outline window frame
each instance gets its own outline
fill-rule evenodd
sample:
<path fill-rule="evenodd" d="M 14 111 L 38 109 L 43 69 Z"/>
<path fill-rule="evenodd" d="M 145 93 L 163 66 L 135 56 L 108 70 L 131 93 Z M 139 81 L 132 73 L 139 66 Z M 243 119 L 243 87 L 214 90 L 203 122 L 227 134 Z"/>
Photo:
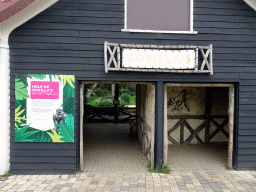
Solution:
<path fill-rule="evenodd" d="M 179 31 L 157 30 L 150 30 L 134 29 L 127 29 L 127 0 L 123 0 L 125 1 L 124 8 L 124 29 L 121 29 L 122 32 L 133 32 L 150 33 L 168 33 L 185 34 L 196 34 L 199 32 L 195 31 L 194 31 L 193 27 L 194 13 L 193 15 L 194 4 L 193 0 L 190 0 L 190 30 L 188 31 Z"/>

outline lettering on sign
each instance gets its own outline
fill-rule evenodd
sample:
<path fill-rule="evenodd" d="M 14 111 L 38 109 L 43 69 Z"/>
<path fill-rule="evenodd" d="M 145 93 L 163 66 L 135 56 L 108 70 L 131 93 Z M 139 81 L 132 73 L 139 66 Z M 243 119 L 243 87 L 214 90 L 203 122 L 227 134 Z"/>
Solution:
<path fill-rule="evenodd" d="M 196 58 L 196 51 L 194 50 L 167 50 L 145 49 L 124 49 L 126 48 L 122 49 L 122 66 L 125 67 L 130 68 L 128 67 L 135 68 L 156 68 L 187 69 L 193 69 L 195 68 Z"/>

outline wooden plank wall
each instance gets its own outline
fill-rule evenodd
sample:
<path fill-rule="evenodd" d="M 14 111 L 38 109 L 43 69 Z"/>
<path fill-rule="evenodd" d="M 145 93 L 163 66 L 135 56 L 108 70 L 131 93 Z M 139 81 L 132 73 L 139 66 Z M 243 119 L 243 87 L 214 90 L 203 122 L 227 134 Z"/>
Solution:
<path fill-rule="evenodd" d="M 238 126 L 238 150 L 237 169 L 254 169 L 256 165 L 256 117 L 256 77 L 255 73 L 256 49 L 256 12 L 241 0 L 194 0 L 194 29 L 199 33 L 195 35 L 140 33 L 134 33 L 120 32 L 124 27 L 124 0 L 72 0 L 59 0 L 59 2 L 13 31 L 9 39 L 10 46 L 11 90 L 11 154 L 11 170 L 15 173 L 35 173 L 44 170 L 51 172 L 74 172 L 76 165 L 76 143 L 69 144 L 37 143 L 33 144 L 27 143 L 15 143 L 13 130 L 14 124 L 14 75 L 18 73 L 61 74 L 74 74 L 78 80 L 86 80 L 133 81 L 192 82 L 208 82 L 238 83 L 239 87 Z M 184 74 L 152 73 L 110 72 L 106 74 L 104 70 L 104 41 L 127 44 L 182 45 L 206 45 L 213 44 L 213 76 L 206 74 Z M 76 122 L 79 116 L 76 111 Z M 75 133 L 78 128 L 76 123 Z"/>

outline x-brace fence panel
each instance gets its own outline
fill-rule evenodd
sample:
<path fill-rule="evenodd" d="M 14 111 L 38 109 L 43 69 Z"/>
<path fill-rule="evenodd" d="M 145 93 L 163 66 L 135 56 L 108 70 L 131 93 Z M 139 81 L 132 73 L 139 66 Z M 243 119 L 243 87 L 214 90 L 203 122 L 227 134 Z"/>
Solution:
<path fill-rule="evenodd" d="M 108 71 L 124 71 L 147 72 L 158 72 L 181 73 L 209 73 L 213 76 L 213 48 L 211 44 L 208 46 L 202 46 L 180 45 L 146 45 L 130 44 L 126 44 L 110 43 L 105 40 L 104 47 L 104 53 L 105 69 L 105 73 L 108 73 Z M 195 69 L 187 69 L 165 68 L 150 68 L 128 67 L 121 67 L 121 48 L 139 49 L 164 50 L 182 50 L 191 49 L 195 50 L 196 55 L 195 60 Z"/>

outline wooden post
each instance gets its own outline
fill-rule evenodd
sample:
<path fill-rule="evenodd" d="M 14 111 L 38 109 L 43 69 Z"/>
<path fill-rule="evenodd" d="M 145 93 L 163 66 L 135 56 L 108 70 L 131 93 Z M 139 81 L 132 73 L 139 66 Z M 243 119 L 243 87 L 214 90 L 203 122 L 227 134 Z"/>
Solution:
<path fill-rule="evenodd" d="M 151 160 L 151 169 L 154 169 L 154 153 L 155 137 L 155 85 L 152 85 L 152 98 L 151 103 L 152 103 L 151 107 L 152 105 L 151 111 L 152 109 L 152 114 L 151 118 L 152 116 L 151 132 L 151 158 L 150 156 Z"/>
<path fill-rule="evenodd" d="M 155 103 L 155 152 L 154 165 L 157 170 L 161 170 L 162 169 L 163 161 L 163 140 L 164 122 L 164 83 L 162 82 L 156 82 L 156 86 Z"/>
<path fill-rule="evenodd" d="M 167 120 L 167 87 L 165 84 L 164 89 L 164 162 L 165 166 L 167 164 L 168 156 L 168 135 Z"/>
<path fill-rule="evenodd" d="M 210 138 L 209 140 L 210 136 L 210 122 L 211 108 L 212 92 L 212 88 L 206 87 L 206 98 L 205 113 L 207 124 L 205 128 L 205 144 L 209 144 Z"/>
<path fill-rule="evenodd" d="M 117 123 L 118 123 L 118 118 L 119 108 L 118 110 L 119 102 L 118 100 L 119 96 L 119 84 L 115 84 L 115 98 L 114 96 L 115 104 L 115 109 L 114 122 Z"/>
<path fill-rule="evenodd" d="M 234 85 L 231 87 L 229 87 L 229 108 L 228 112 L 229 116 L 229 138 L 228 155 L 228 167 L 231 168 L 233 167 L 232 160 L 233 162 L 233 136 L 234 120 Z"/>
<path fill-rule="evenodd" d="M 139 140 L 139 134 L 138 136 L 139 132 L 140 120 L 140 111 L 139 107 L 140 109 L 139 102 L 140 102 L 139 99 L 139 86 L 140 85 L 136 84 L 136 121 L 137 125 L 135 131 L 135 135 L 136 133 L 137 140 Z"/>
<path fill-rule="evenodd" d="M 181 119 L 180 132 L 180 144 L 184 144 L 184 119 Z"/>
<path fill-rule="evenodd" d="M 84 84 L 81 84 L 80 91 L 80 170 L 83 171 L 84 164 L 83 160 L 84 162 L 83 155 L 83 124 L 84 108 Z"/>

